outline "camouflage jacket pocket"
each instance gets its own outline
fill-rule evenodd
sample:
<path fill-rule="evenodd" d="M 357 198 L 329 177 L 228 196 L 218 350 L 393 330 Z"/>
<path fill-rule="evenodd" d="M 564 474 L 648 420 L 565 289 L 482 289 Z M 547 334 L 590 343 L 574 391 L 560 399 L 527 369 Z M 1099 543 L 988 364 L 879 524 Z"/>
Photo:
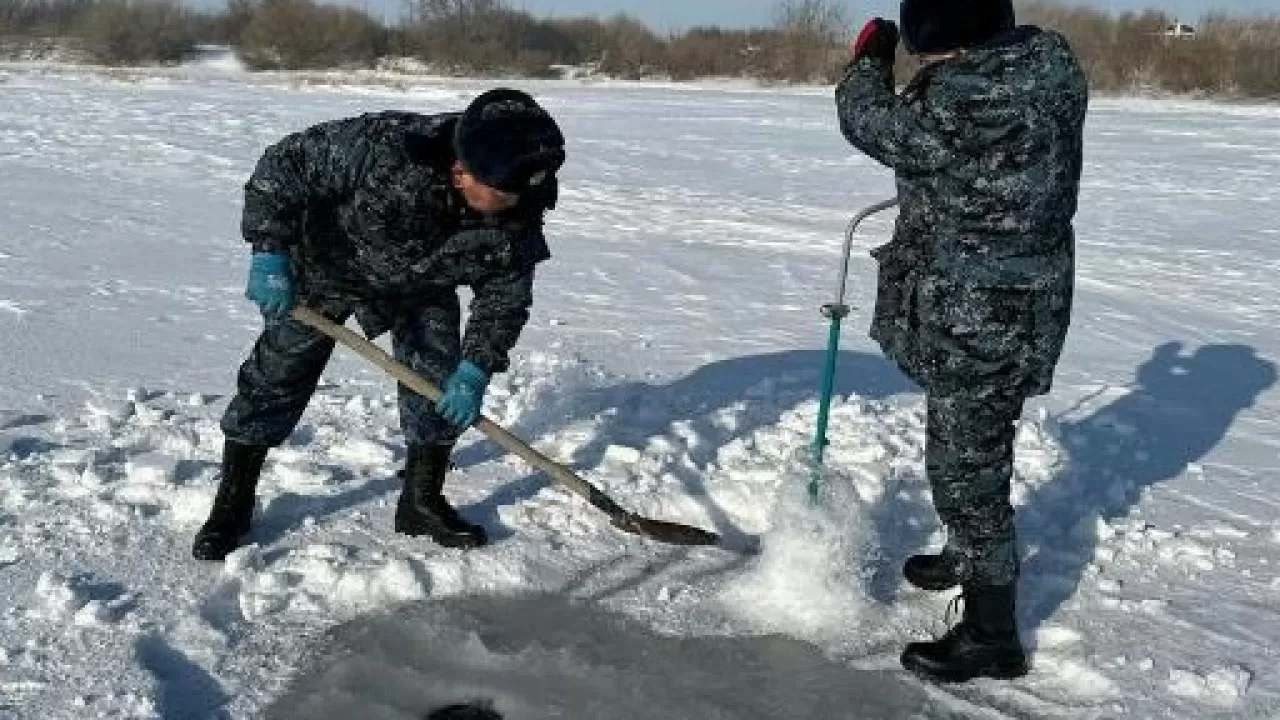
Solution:
<path fill-rule="evenodd" d="M 897 239 L 872 251 L 872 256 L 880 263 L 874 312 L 870 330 L 870 337 L 880 344 L 885 354 L 897 363 L 901 370 L 918 382 L 924 383 L 919 347 L 920 343 L 917 304 L 918 287 L 921 277 L 921 269 L 911 257 L 909 250 Z"/>
<path fill-rule="evenodd" d="M 922 281 L 919 294 L 922 354 L 929 373 L 941 388 L 955 390 L 981 385 L 1022 385 L 1035 350 L 1034 315 L 1035 289 L 1029 286 L 989 286 L 973 285 L 929 276 Z"/>

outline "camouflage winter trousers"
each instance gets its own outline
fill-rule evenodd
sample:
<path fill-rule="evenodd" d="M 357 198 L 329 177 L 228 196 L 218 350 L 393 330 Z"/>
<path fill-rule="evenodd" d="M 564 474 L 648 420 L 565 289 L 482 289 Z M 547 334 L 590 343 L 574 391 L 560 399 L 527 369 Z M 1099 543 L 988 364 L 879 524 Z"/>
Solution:
<path fill-rule="evenodd" d="M 928 397 L 926 463 L 935 507 L 948 533 L 948 550 L 960 556 L 963 582 L 978 585 L 1006 585 L 1016 581 L 1019 571 L 1019 561 L 1010 495 L 1016 422 L 1022 413 L 1024 398 L 1017 396 L 983 396 L 948 395 Z"/>
<path fill-rule="evenodd" d="M 221 425 L 226 438 L 243 444 L 274 447 L 283 443 L 294 430 L 315 390 L 335 345 L 333 340 L 291 319 L 268 322 L 247 360 L 239 370 L 237 394 L 225 412 Z M 388 314 L 395 358 L 439 386 L 456 367 L 460 358 L 460 306 L 455 290 L 443 287 L 438 292 L 424 293 L 410 306 L 397 308 Z M 431 402 L 403 386 L 398 387 L 400 423 L 408 444 L 453 444 L 460 433 L 436 413 Z M 340 324 L 356 311 L 351 300 L 309 298 L 303 302 Z"/>

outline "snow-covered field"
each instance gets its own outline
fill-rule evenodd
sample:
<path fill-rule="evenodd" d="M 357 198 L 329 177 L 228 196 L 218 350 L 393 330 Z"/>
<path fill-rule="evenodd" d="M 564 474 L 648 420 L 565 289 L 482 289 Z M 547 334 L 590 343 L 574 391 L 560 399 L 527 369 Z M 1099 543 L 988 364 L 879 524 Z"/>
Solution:
<path fill-rule="evenodd" d="M 1279 334 L 1274 280 L 1280 273 L 1280 108 L 1130 100 L 1094 103 L 1079 227 L 1079 295 L 1072 335 L 1054 395 L 1032 403 L 1020 433 L 1016 492 L 1026 556 L 1021 615 L 1026 641 L 1036 648 L 1034 675 L 1012 684 L 980 682 L 945 695 L 894 671 L 901 644 L 940 631 L 948 598 L 903 589 L 896 571 L 904 557 L 939 540 L 922 475 L 922 400 L 864 338 L 875 268 L 860 251 L 851 282 L 858 313 L 846 334 L 829 465 L 832 496 L 816 507 L 803 497 L 806 474 L 796 459 L 810 440 L 828 297 L 846 220 L 854 210 L 893 194 L 890 174 L 850 150 L 837 132 L 829 90 L 532 83 L 571 137 L 563 200 L 548 229 L 556 256 L 540 277 L 536 310 L 512 372 L 497 382 L 486 410 L 643 513 L 764 540 L 760 557 L 662 547 L 617 533 L 581 502 L 469 435 L 449 491 L 498 541 L 467 555 L 389 534 L 401 456 L 392 384 L 341 351 L 293 442 L 271 456 L 251 547 L 220 568 L 189 560 L 189 542 L 215 490 L 219 413 L 260 321 L 242 295 L 247 252 L 237 235 L 241 185 L 265 145 L 312 122 L 376 109 L 457 110 L 484 85 L 427 79 L 406 90 L 373 85 L 301 84 L 281 75 L 249 79 L 217 66 L 190 72 L 104 75 L 74 68 L 0 67 L 0 718 L 251 718 L 264 714 L 330 627 L 404 604 L 465 595 L 547 594 L 625 614 L 663 635 L 742 637 L 777 632 L 812 644 L 849 671 L 885 671 L 950 712 L 992 717 L 1273 717 L 1280 712 L 1280 525 L 1272 483 L 1280 471 Z M 735 665 L 724 664 L 723 700 L 796 691 L 769 687 L 805 677 L 765 677 L 734 683 Z M 867 222 L 859 250 L 884 242 L 892 217 Z M 680 677 L 681 654 L 655 650 L 670 678 Z M 527 703 L 508 718 L 554 717 Z M 433 656 L 431 672 L 461 672 Z"/>

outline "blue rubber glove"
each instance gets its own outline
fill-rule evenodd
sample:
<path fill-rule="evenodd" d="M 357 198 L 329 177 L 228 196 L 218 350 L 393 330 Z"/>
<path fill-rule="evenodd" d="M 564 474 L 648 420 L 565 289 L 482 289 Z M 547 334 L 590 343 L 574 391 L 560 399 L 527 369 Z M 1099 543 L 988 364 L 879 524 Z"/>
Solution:
<path fill-rule="evenodd" d="M 489 376 L 471 361 L 463 360 L 445 382 L 443 389 L 443 396 L 436 405 L 436 411 L 447 421 L 459 429 L 466 429 L 476 423 L 480 416 L 483 398 L 489 381 Z"/>
<path fill-rule="evenodd" d="M 252 257 L 246 297 L 257 305 L 267 319 L 280 319 L 289 313 L 295 302 L 296 289 L 290 259 L 286 254 L 266 253 L 255 253 Z"/>

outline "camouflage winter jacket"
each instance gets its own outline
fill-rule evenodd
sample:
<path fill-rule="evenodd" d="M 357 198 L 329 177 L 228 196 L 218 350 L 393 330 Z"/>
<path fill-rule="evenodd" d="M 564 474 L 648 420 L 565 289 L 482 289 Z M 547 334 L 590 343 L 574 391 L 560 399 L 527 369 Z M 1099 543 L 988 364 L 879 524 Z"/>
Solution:
<path fill-rule="evenodd" d="M 397 313 L 411 312 L 420 290 L 468 285 L 475 293 L 463 342 L 463 356 L 489 372 L 501 372 L 508 367 L 508 355 L 528 319 L 535 265 L 550 256 L 541 229 L 542 214 L 555 198 L 538 207 L 522 208 L 499 220 L 487 220 L 470 210 L 452 185 L 451 169 L 455 156 L 451 141 L 458 116 L 387 112 L 325 123 L 287 137 L 266 150 L 246 186 L 242 233 L 257 251 L 286 251 L 293 257 L 303 297 L 348 297 L 356 301 L 358 319 L 370 337 L 386 332 Z"/>
<path fill-rule="evenodd" d="M 836 93 L 842 131 L 852 144 L 896 172 L 900 213 L 893 241 L 873 252 L 881 267 L 872 336 L 892 359 L 928 392 L 936 394 L 1010 392 L 1031 396 L 1048 392 L 1069 324 L 1073 290 L 1075 215 L 1082 162 L 1082 135 L 1088 99 L 1086 79 L 1065 39 L 1055 33 L 1025 26 L 964 55 L 926 67 L 900 96 L 894 94 L 892 66 L 868 57 L 852 63 Z"/>

